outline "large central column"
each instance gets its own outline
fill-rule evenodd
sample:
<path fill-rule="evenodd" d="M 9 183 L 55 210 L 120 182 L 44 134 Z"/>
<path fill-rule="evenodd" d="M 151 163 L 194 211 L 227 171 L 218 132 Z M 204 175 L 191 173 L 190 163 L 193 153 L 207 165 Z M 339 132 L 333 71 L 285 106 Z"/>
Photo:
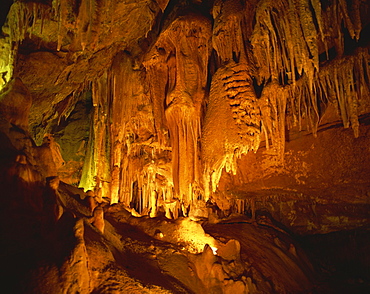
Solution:
<path fill-rule="evenodd" d="M 164 112 L 157 110 L 156 121 L 163 122 L 164 126 L 159 127 L 160 123 L 156 123 L 157 131 L 162 127 L 167 128 L 172 149 L 172 173 L 175 195 L 186 207 L 194 199 L 193 195 L 199 193 L 200 173 L 200 152 L 199 148 L 201 115 L 205 94 L 205 89 L 207 81 L 207 68 L 210 49 L 211 25 L 209 20 L 202 16 L 192 14 L 185 16 L 179 17 L 162 33 L 151 54 L 151 58 L 147 63 L 148 73 L 154 79 L 150 81 L 153 103 L 164 107 Z M 154 80 L 155 75 L 162 74 L 165 79 L 158 83 L 158 79 Z"/>

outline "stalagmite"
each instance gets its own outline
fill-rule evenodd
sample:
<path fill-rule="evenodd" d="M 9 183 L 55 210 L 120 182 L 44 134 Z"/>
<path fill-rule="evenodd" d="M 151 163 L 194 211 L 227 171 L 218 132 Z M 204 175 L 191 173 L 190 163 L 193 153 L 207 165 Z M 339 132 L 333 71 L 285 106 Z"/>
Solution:
<path fill-rule="evenodd" d="M 91 192 L 93 191 L 89 190 L 86 194 L 87 194 L 84 200 L 91 214 L 93 214 L 93 213 L 95 209 L 98 205 L 98 203 L 95 198 L 96 197 L 90 194 L 92 194 Z"/>
<path fill-rule="evenodd" d="M 95 208 L 93 212 L 92 223 L 100 232 L 104 234 L 105 225 L 104 216 L 104 211 L 102 207 L 99 206 Z"/>
<path fill-rule="evenodd" d="M 43 201 L 38 193 L 29 193 L 37 187 L 41 187 L 42 179 L 43 181 L 41 174 L 30 163 L 25 154 L 18 154 L 15 158 L 10 167 L 4 176 L 4 180 L 8 183 L 15 187 L 19 195 L 15 194 L 16 195 L 7 195 L 9 199 L 4 199 L 5 204 L 8 200 L 11 205 L 16 207 L 24 205 L 39 213 L 43 210 Z"/>

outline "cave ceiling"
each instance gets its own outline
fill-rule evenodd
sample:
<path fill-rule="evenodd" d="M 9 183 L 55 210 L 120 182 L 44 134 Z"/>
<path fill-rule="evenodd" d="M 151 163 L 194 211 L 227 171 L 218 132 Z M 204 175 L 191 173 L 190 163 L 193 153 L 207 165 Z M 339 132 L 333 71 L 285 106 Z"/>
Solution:
<path fill-rule="evenodd" d="M 2 131 L 10 136 L 18 149 L 24 151 L 45 177 L 57 175 L 63 182 L 90 190 L 114 203 L 121 202 L 140 214 L 154 216 L 161 206 L 172 219 L 182 215 L 204 216 L 201 208 L 207 201 L 216 203 L 221 210 L 243 212 L 259 207 L 268 209 L 287 224 L 303 230 L 325 231 L 342 226 L 354 227 L 368 222 L 370 160 L 369 123 L 370 104 L 369 87 L 370 72 L 369 65 L 370 1 L 320 0 L 183 1 L 149 0 L 130 1 L 88 0 L 18 0 L 10 6 L 0 37 L 0 111 L 5 121 L 28 133 L 33 143 L 26 143 L 10 134 L 3 122 Z M 38 155 L 45 139 L 52 141 L 57 150 L 47 158 Z M 326 219 L 317 220 L 316 214 L 327 212 Z M 53 168 L 45 167 L 47 161 L 55 162 Z M 339 219 L 344 212 L 348 222 Z"/>

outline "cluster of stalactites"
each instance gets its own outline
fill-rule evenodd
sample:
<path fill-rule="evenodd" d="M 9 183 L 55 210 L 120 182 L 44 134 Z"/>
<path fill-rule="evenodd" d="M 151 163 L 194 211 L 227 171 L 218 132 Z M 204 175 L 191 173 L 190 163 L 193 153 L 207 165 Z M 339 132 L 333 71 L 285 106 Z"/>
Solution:
<path fill-rule="evenodd" d="M 316 135 L 319 124 L 324 112 L 329 103 L 334 103 L 341 118 L 345 128 L 352 127 L 355 137 L 359 137 L 359 124 L 358 117 L 361 112 L 361 106 L 366 107 L 370 103 L 366 102 L 370 94 L 369 67 L 369 56 L 367 49 L 359 49 L 356 54 L 331 63 L 321 70 L 311 87 L 307 78 L 302 78 L 294 85 L 282 87 L 277 82 L 266 85 L 263 90 L 260 102 L 263 130 L 265 137 L 266 148 L 268 149 L 272 147 L 281 160 L 283 159 L 285 142 L 285 128 L 298 127 L 299 130 L 306 129 Z M 304 121 L 307 125 L 302 125 Z"/>
<path fill-rule="evenodd" d="M 54 16 L 58 24 L 57 49 L 58 52 L 63 44 L 63 39 L 66 35 L 68 31 L 74 32 L 78 39 L 83 51 L 88 46 L 94 49 L 98 41 L 98 33 L 100 24 L 99 20 L 100 16 L 99 10 L 105 11 L 107 14 L 111 7 L 102 1 L 100 4 L 98 0 L 83 0 L 78 4 L 70 1 L 58 0 L 53 0 L 52 5 Z M 104 9 L 100 6 L 105 6 Z"/>
<path fill-rule="evenodd" d="M 47 21 L 49 28 L 46 28 L 56 34 L 50 37 L 52 42 L 56 40 L 58 52 L 62 46 L 67 33 L 73 33 L 78 41 L 80 46 L 84 50 L 86 46 L 93 48 L 97 45 L 98 39 L 98 33 L 100 25 L 100 17 L 99 8 L 105 11 L 104 18 L 113 8 L 109 4 L 104 1 L 100 2 L 96 0 L 69 1 L 59 0 L 53 0 L 50 6 L 41 2 L 23 1 L 15 1 L 12 5 L 9 12 L 6 24 L 4 26 L 3 30 L 10 38 L 10 44 L 14 44 L 16 50 L 19 43 L 27 37 L 31 38 L 33 34 L 41 37 L 45 29 L 44 25 Z M 104 4 L 104 9 L 101 8 Z"/>
<path fill-rule="evenodd" d="M 354 1 L 348 10 L 346 1 L 342 0 L 335 1 L 323 10 L 320 1 L 312 0 L 280 0 L 276 1 L 264 0 L 259 3 L 256 12 L 256 23 L 251 40 L 255 62 L 258 69 L 257 77 L 260 83 L 272 81 L 263 88 L 262 99 L 266 101 L 262 114 L 267 146 L 269 142 L 267 133 L 271 134 L 271 140 L 284 144 L 284 124 L 277 128 L 287 112 L 288 118 L 292 125 L 298 125 L 302 130 L 302 120 L 306 119 L 308 123 L 307 128 L 315 135 L 325 105 L 330 102 L 337 104 L 345 127 L 352 126 L 355 136 L 358 136 L 358 104 L 360 99 L 368 96 L 368 55 L 365 50 L 359 50 L 352 56 L 344 56 L 344 34 L 342 23 L 348 31 L 351 38 L 358 40 L 361 32 L 360 7 L 360 1 Z M 319 55 L 323 49 L 329 59 L 328 48 L 334 46 L 337 55 L 336 59 L 323 65 L 319 65 Z M 268 117 L 268 113 L 279 113 L 280 117 L 276 117 L 273 127 L 273 116 Z M 283 136 L 278 140 L 274 139 L 273 133 Z"/>
<path fill-rule="evenodd" d="M 111 203 L 120 202 L 133 209 L 136 213 L 156 215 L 158 204 L 161 198 L 165 202 L 172 197 L 171 167 L 167 164 L 165 153 L 168 148 L 154 139 L 155 129 L 153 110 L 154 106 L 150 103 L 150 97 L 145 93 L 141 82 L 142 78 L 141 72 L 134 69 L 134 64 L 130 57 L 124 54 L 119 54 L 114 60 L 112 68 L 112 93 L 113 97 L 111 133 L 112 143 L 112 186 Z"/>
<path fill-rule="evenodd" d="M 222 63 L 226 63 L 233 60 L 236 61 L 240 60 L 245 61 L 246 57 L 246 52 L 245 43 L 248 32 L 246 24 L 246 12 L 240 1 L 230 0 L 226 1 L 215 1 L 213 9 L 214 24 L 213 28 L 212 45 L 216 52 Z"/>
<path fill-rule="evenodd" d="M 11 40 L 15 46 L 18 46 L 20 42 L 24 40 L 26 36 L 30 37 L 34 34 L 42 34 L 44 26 L 44 22 L 46 18 L 50 18 L 52 13 L 50 6 L 41 3 L 31 2 L 27 2 L 15 1 L 10 8 L 10 10 L 7 17 L 7 21 L 4 26 L 3 30 L 5 29 L 7 34 L 9 34 Z"/>
<path fill-rule="evenodd" d="M 279 81 L 280 84 L 294 84 L 299 77 L 305 76 L 311 91 L 320 69 L 319 60 L 320 48 L 325 50 L 328 57 L 328 47 L 334 45 L 339 58 L 343 55 L 344 47 L 344 32 L 342 28 L 342 22 L 352 38 L 358 40 L 361 32 L 360 7 L 360 0 L 353 1 L 350 14 L 345 0 L 336 0 L 323 11 L 319 0 L 281 0 L 275 1 L 265 0 L 260 2 L 256 12 L 256 24 L 251 38 L 251 42 L 256 63 L 259 69 L 258 76 L 260 82 L 266 81 L 270 79 Z"/>
<path fill-rule="evenodd" d="M 274 80 L 288 80 L 288 83 L 294 83 L 296 79 L 296 71 L 300 76 L 304 73 L 312 78 L 314 74 L 319 68 L 319 53 L 318 40 L 325 42 L 325 37 L 323 33 L 323 22 L 320 1 L 312 0 L 280 0 L 276 1 L 264 0 L 258 3 L 256 14 L 256 23 L 251 40 L 252 45 L 257 67 L 259 68 L 258 76 L 260 83 L 271 78 Z"/>
<path fill-rule="evenodd" d="M 312 82 L 306 77 L 301 78 L 295 85 L 290 85 L 283 87 L 276 82 L 270 83 L 264 87 L 260 101 L 262 117 L 263 131 L 265 133 L 266 147 L 269 148 L 269 142 L 276 147 L 280 146 L 277 150 L 280 155 L 284 153 L 285 131 L 285 122 L 288 128 L 296 127 L 300 130 L 305 129 L 311 131 L 315 137 L 321 119 L 328 103 L 334 103 L 341 118 L 345 128 L 352 127 L 355 137 L 359 137 L 359 124 L 358 117 L 362 110 L 361 107 L 366 107 L 368 98 L 370 95 L 369 64 L 370 56 L 368 50 L 360 47 L 354 54 L 331 62 L 321 69 Z M 304 120 L 307 125 L 302 125 Z"/>
<path fill-rule="evenodd" d="M 307 78 L 303 78 L 297 82 L 296 87 L 286 87 L 289 94 L 287 113 L 289 113 L 293 126 L 298 126 L 301 131 L 302 127 L 302 118 L 305 118 L 309 125 L 305 127 L 316 135 L 317 128 L 322 115 L 322 109 L 325 109 L 328 103 L 334 103 L 341 118 L 345 128 L 352 127 L 355 137 L 359 137 L 359 127 L 358 116 L 362 111 L 361 106 L 366 107 L 368 98 L 370 95 L 370 77 L 369 64 L 370 56 L 368 50 L 364 48 L 358 48 L 354 54 L 331 62 L 321 69 L 311 87 Z"/>
<path fill-rule="evenodd" d="M 111 179 L 110 172 L 110 143 L 109 138 L 110 134 L 109 125 L 109 121 L 111 105 L 110 100 L 110 81 L 108 73 L 105 73 L 90 84 L 92 95 L 93 106 L 89 141 L 87 145 L 87 150 L 82 172 L 82 175 L 79 186 L 86 190 L 94 190 L 96 194 L 99 198 L 110 195 L 110 183 Z"/>
<path fill-rule="evenodd" d="M 88 44 L 92 49 L 97 44 L 97 32 L 99 28 L 98 13 L 98 4 L 96 0 L 83 0 L 78 5 L 72 1 L 53 0 L 51 5 L 45 4 L 41 2 L 23 1 L 16 1 L 11 5 L 6 22 L 2 28 L 2 36 L 0 39 L 0 48 L 2 49 L 0 53 L 0 88 L 12 79 L 13 72 L 13 68 L 20 43 L 27 38 L 31 39 L 33 35 L 44 38 L 43 34 L 46 29 L 48 32 L 47 37 L 53 42 L 57 42 L 57 52 L 62 48 L 63 40 L 68 32 L 73 32 L 83 50 Z M 48 23 L 48 28 L 43 24 Z"/>
<path fill-rule="evenodd" d="M 135 215 L 145 215 L 156 216 L 159 208 L 162 207 L 167 217 L 172 218 L 177 218 L 182 204 L 174 198 L 172 175 L 172 167 L 167 154 L 171 151 L 169 146 L 161 145 L 155 139 L 153 111 L 148 96 L 144 91 L 141 81 L 141 71 L 135 69 L 135 64 L 129 55 L 123 53 L 116 56 L 112 65 L 103 75 L 91 83 L 93 106 L 93 118 L 91 122 L 90 138 L 80 186 L 87 190 L 94 190 L 99 197 L 109 197 L 111 203 L 122 202 Z"/>
<path fill-rule="evenodd" d="M 149 215 L 154 218 L 158 213 L 158 210 L 162 209 L 162 210 L 168 218 L 177 218 L 181 204 L 178 200 L 174 199 L 173 184 L 171 181 L 171 165 L 157 162 L 147 163 L 142 159 L 138 157 L 128 157 L 124 159 L 123 172 L 120 187 L 121 185 L 120 202 L 130 209 L 133 215 Z"/>
<path fill-rule="evenodd" d="M 11 6 L 5 23 L 1 29 L 2 33 L 0 37 L 0 90 L 10 81 L 13 75 L 13 68 L 19 45 L 27 36 L 32 36 L 35 32 L 42 34 L 44 19 L 50 16 L 50 8 L 46 5 L 40 3 L 16 1 Z"/>

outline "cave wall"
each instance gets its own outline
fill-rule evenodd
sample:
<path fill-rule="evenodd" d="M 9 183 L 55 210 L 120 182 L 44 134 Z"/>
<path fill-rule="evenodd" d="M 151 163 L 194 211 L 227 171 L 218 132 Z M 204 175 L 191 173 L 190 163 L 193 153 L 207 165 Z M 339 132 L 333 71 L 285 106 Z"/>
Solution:
<path fill-rule="evenodd" d="M 205 202 L 213 202 L 222 212 L 221 217 L 237 211 L 255 218 L 266 212 L 298 233 L 325 232 L 367 224 L 369 219 L 369 129 L 368 125 L 369 101 L 369 1 L 328 1 L 267 1 L 125 1 L 41 1 L 16 1 L 10 8 L 7 20 L 2 28 L 0 61 L 1 113 L 5 120 L 32 136 L 34 145 L 29 152 L 23 143 L 17 149 L 33 157 L 35 169 L 43 169 L 32 148 L 41 147 L 45 134 L 53 134 L 63 159 L 56 163 L 60 180 L 94 191 L 99 198 L 108 198 L 111 203 L 121 202 L 140 214 L 154 216 L 162 209 L 170 219 L 180 216 L 208 217 Z M 54 175 L 55 171 L 40 171 L 45 176 Z"/>

